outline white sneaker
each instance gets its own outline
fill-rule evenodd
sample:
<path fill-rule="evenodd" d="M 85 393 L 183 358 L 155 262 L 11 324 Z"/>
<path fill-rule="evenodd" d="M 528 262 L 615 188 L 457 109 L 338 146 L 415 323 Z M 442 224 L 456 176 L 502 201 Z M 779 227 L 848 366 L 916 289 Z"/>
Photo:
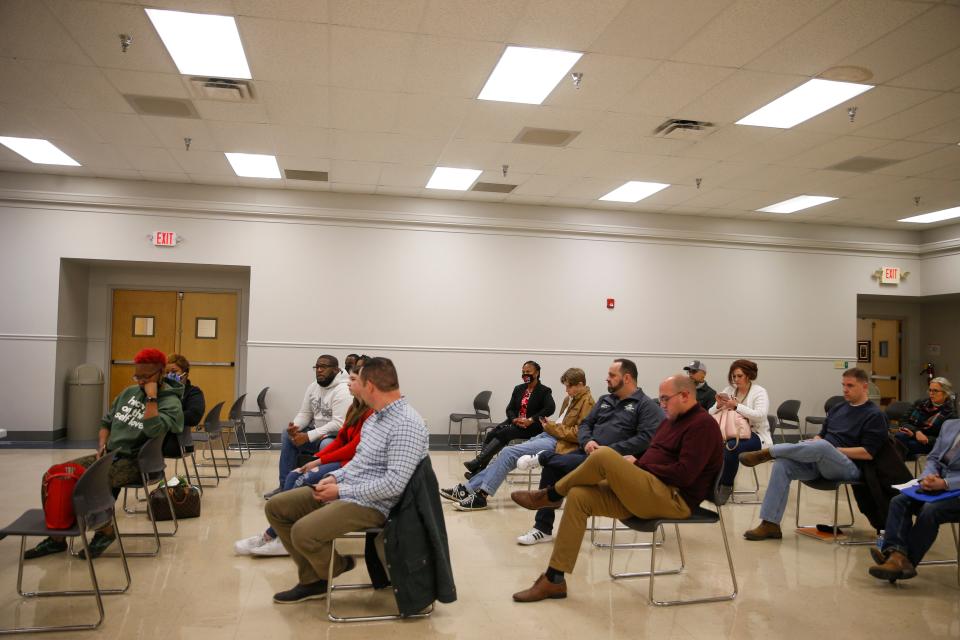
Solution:
<path fill-rule="evenodd" d="M 234 545 L 235 554 L 240 555 L 250 555 L 253 549 L 258 548 L 271 541 L 272 540 L 263 533 L 257 535 L 236 541 Z"/>
<path fill-rule="evenodd" d="M 539 459 L 539 455 L 545 451 L 541 451 L 536 454 L 526 455 L 519 457 L 517 464 L 517 470 L 524 471 L 535 470 L 541 467 Z"/>
<path fill-rule="evenodd" d="M 518 544 L 528 546 L 538 544 L 538 543 L 549 542 L 553 540 L 553 536 L 551 534 L 547 534 L 533 527 L 531 530 L 517 538 Z"/>
<path fill-rule="evenodd" d="M 282 544 L 278 537 L 269 540 L 262 545 L 255 548 L 251 549 L 250 554 L 256 556 L 288 556 L 289 554 Z"/>

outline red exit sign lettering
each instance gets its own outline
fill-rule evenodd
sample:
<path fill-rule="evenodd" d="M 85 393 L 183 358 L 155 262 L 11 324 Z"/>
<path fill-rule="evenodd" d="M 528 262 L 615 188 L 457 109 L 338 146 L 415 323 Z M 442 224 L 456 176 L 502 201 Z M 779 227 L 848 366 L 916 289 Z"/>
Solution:
<path fill-rule="evenodd" d="M 176 247 L 177 233 L 170 231 L 158 231 L 154 233 L 153 244 L 159 247 Z"/>
<path fill-rule="evenodd" d="M 881 272 L 881 277 L 880 282 L 884 284 L 899 284 L 901 277 L 901 273 L 899 267 L 882 267 Z"/>

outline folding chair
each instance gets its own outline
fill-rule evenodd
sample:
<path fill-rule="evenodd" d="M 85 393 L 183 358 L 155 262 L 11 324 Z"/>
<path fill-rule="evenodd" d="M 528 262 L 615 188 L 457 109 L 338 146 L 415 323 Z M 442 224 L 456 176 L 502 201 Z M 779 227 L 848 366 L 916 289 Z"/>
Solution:
<path fill-rule="evenodd" d="M 229 445 L 228 449 L 239 451 L 239 456 L 231 457 L 229 459 L 234 462 L 238 462 L 242 465 L 250 456 L 250 449 L 245 430 L 245 424 L 242 409 L 246 394 L 243 394 L 234 401 L 229 410 L 227 421 L 230 428 L 237 443 Z M 246 455 L 243 454 L 246 449 Z"/>
<path fill-rule="evenodd" d="M 866 545 L 874 544 L 876 540 L 840 540 L 840 527 L 853 527 L 855 519 L 849 487 L 860 482 L 856 481 L 830 480 L 823 478 L 817 478 L 809 481 L 800 481 L 797 486 L 797 503 L 795 523 L 797 529 L 814 527 L 817 525 L 800 525 L 801 493 L 804 486 L 817 490 L 834 492 L 834 500 L 833 519 L 831 525 L 833 536 L 833 542 L 846 546 Z M 838 523 L 838 513 L 839 497 L 841 486 L 844 490 L 851 522 L 842 524 Z"/>
<path fill-rule="evenodd" d="M 475 396 L 473 403 L 474 413 L 450 413 L 448 421 L 448 446 L 453 447 L 452 429 L 453 423 L 457 423 L 459 427 L 457 446 L 457 450 L 462 451 L 480 449 L 480 440 L 479 436 L 481 420 L 491 421 L 489 403 L 492 393 L 491 391 L 482 391 Z M 463 441 L 463 424 L 464 420 L 474 420 L 476 423 L 478 435 L 476 444 L 464 446 Z"/>
<path fill-rule="evenodd" d="M 241 411 L 242 417 L 258 417 L 261 421 L 266 442 L 262 443 L 247 444 L 248 449 L 265 450 L 271 450 L 273 447 L 267 419 L 267 408 L 265 400 L 269 387 L 264 387 L 257 396 L 256 400 L 258 409 L 255 411 Z"/>
<path fill-rule="evenodd" d="M 149 498 L 149 486 L 158 485 L 162 482 L 164 487 L 168 484 L 165 472 L 165 464 L 161 449 L 162 445 L 162 438 L 152 438 L 140 449 L 137 460 L 141 476 L 140 480 L 124 485 L 123 510 L 128 513 L 144 513 L 144 511 L 130 510 L 127 506 L 127 492 L 128 488 L 143 489 L 147 496 L 146 511 L 152 526 L 152 533 L 127 533 L 122 535 L 129 537 L 153 537 L 155 544 L 155 550 L 147 552 L 131 552 L 126 555 L 132 557 L 154 557 L 159 555 L 161 546 L 160 537 L 172 537 L 178 532 L 178 523 L 169 492 L 164 491 L 172 519 L 173 531 L 160 533 Z"/>
<path fill-rule="evenodd" d="M 219 440 L 224 456 L 227 467 L 226 477 L 230 477 L 232 471 L 221 431 L 220 412 L 224 402 L 220 402 L 209 411 L 204 421 L 203 430 L 192 434 L 193 441 L 205 443 L 203 456 L 205 461 L 208 452 L 213 464 L 202 463 L 198 466 L 206 467 L 213 466 L 215 475 L 198 475 L 198 478 L 209 479 L 217 479 L 214 486 L 218 486 L 221 479 L 214 449 L 210 446 L 214 440 Z"/>

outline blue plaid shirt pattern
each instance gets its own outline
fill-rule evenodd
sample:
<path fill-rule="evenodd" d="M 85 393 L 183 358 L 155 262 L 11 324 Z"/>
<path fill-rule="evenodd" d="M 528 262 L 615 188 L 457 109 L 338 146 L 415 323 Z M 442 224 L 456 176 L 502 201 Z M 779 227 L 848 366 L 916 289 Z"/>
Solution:
<path fill-rule="evenodd" d="M 338 483 L 340 499 L 366 507 L 375 509 L 388 516 L 391 509 L 399 500 L 420 461 L 428 455 L 429 434 L 423 418 L 407 402 L 404 398 L 400 398 L 369 417 L 363 426 L 360 442 L 353 458 L 348 464 L 330 473 Z"/>

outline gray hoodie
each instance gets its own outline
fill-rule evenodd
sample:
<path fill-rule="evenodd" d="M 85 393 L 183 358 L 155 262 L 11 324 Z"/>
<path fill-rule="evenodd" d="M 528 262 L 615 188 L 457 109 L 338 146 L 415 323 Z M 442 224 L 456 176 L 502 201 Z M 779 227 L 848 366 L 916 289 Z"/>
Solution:
<path fill-rule="evenodd" d="M 326 387 L 321 387 L 315 380 L 307 387 L 301 407 L 293 422 L 302 430 L 307 427 L 311 427 L 307 433 L 311 442 L 336 435 L 343 424 L 346 413 L 353 400 L 348 388 L 349 376 L 341 370 L 332 382 Z"/>

